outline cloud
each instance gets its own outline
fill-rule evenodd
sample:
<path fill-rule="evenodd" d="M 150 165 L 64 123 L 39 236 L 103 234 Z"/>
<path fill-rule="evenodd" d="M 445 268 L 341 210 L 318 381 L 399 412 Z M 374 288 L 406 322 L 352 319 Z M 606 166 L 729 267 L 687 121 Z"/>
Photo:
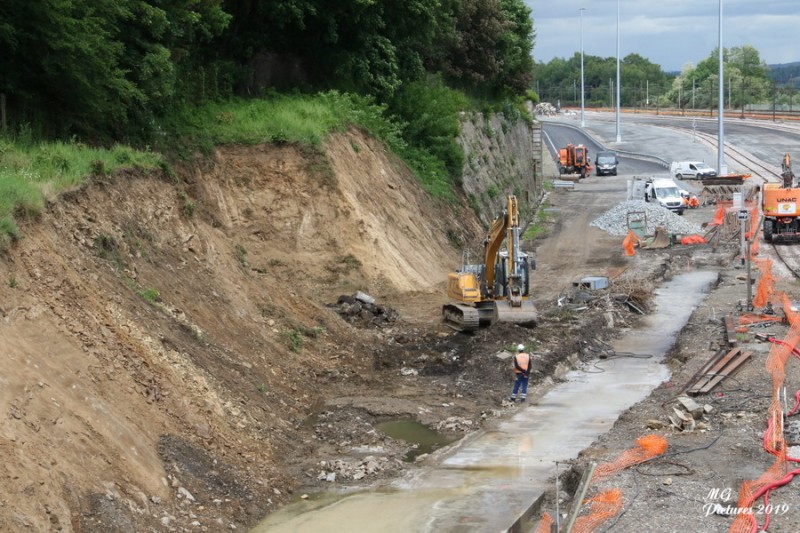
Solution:
<path fill-rule="evenodd" d="M 620 54 L 638 53 L 668 71 L 679 70 L 687 63 L 697 63 L 710 55 L 718 44 L 719 2 L 701 2 L 694 0 L 620 0 Z M 537 34 L 534 51 L 534 59 L 546 62 L 556 57 L 568 58 L 580 51 L 580 8 L 585 7 L 583 14 L 583 41 L 585 54 L 606 57 L 616 57 L 617 15 L 617 0 L 525 0 L 531 8 Z M 762 59 L 771 64 L 800 61 L 800 48 L 791 42 L 791 29 L 800 27 L 800 0 L 723 0 L 723 47 L 728 48 L 749 45 L 757 49 Z"/>

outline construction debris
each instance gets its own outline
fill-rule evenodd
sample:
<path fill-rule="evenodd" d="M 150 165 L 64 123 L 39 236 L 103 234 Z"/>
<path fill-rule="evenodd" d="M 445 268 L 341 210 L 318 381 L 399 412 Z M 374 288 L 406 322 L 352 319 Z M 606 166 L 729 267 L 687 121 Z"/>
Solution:
<path fill-rule="evenodd" d="M 655 234 L 656 228 L 661 227 L 671 234 L 678 234 L 683 235 L 700 233 L 702 229 L 699 225 L 691 222 L 661 206 L 638 200 L 627 200 L 614 207 L 593 221 L 590 225 L 616 236 L 626 236 L 630 229 L 628 225 L 629 213 L 646 213 L 643 218 L 646 222 L 645 234 L 650 235 Z"/>
<path fill-rule="evenodd" d="M 341 295 L 338 299 L 336 304 L 332 306 L 341 317 L 351 324 L 363 327 L 385 327 L 394 323 L 400 315 L 395 310 L 387 306 L 375 304 L 375 299 L 359 291 L 355 294 L 351 296 L 345 295 Z"/>
<path fill-rule="evenodd" d="M 712 356 L 709 360 L 692 378 L 684 387 L 682 390 L 691 396 L 710 393 L 709 392 L 721 382 L 735 373 L 741 365 L 751 358 L 752 352 L 744 352 L 740 348 L 736 347 L 727 352 L 724 350 L 720 350 Z"/>
<path fill-rule="evenodd" d="M 713 410 L 712 405 L 701 405 L 690 398 L 685 396 L 681 396 L 676 399 L 677 403 L 672 406 L 672 414 L 668 415 L 667 417 L 674 428 L 684 432 L 694 431 L 696 429 L 707 429 L 707 423 L 701 422 L 705 415 Z"/>
<path fill-rule="evenodd" d="M 534 111 L 536 115 L 552 116 L 556 116 L 558 113 L 557 108 L 551 104 L 547 102 L 540 102 L 535 106 Z"/>

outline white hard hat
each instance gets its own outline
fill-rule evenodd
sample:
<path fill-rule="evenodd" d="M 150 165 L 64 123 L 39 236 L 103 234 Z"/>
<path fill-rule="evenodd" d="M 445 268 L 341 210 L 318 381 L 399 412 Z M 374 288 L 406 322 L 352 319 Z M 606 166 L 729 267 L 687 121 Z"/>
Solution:
<path fill-rule="evenodd" d="M 524 351 L 525 347 L 523 344 L 518 344 L 517 346 L 517 350 L 521 352 Z"/>

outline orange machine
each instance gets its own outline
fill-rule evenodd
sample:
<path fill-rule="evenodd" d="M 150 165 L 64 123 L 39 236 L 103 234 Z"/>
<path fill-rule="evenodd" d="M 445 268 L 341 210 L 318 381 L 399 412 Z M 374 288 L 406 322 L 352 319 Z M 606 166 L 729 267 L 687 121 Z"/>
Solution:
<path fill-rule="evenodd" d="M 580 178 L 584 178 L 591 172 L 591 165 L 587 148 L 583 145 L 574 145 L 570 143 L 566 147 L 559 150 L 559 170 L 561 175 L 570 174 L 580 174 Z"/>
<path fill-rule="evenodd" d="M 791 160 L 789 154 L 785 154 L 782 164 L 782 172 L 783 184 L 768 183 L 764 185 L 762 191 L 762 211 L 764 216 L 763 229 L 764 240 L 771 243 L 775 238 L 787 239 L 794 239 L 800 236 L 800 211 L 797 206 L 800 199 L 800 188 L 794 186 L 794 175 L 791 168 Z"/>

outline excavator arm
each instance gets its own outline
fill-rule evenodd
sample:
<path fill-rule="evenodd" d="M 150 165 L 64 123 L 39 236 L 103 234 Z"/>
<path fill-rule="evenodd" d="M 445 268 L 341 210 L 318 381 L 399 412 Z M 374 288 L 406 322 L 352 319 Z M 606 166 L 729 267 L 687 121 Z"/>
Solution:
<path fill-rule="evenodd" d="M 506 231 L 510 229 L 513 222 L 518 221 L 518 216 L 515 196 L 509 196 L 507 206 L 500 216 L 495 219 L 484 242 L 484 255 L 485 275 L 483 281 L 483 294 L 486 299 L 494 298 L 495 271 L 497 256 L 500 250 L 502 243 L 506 236 Z"/>

